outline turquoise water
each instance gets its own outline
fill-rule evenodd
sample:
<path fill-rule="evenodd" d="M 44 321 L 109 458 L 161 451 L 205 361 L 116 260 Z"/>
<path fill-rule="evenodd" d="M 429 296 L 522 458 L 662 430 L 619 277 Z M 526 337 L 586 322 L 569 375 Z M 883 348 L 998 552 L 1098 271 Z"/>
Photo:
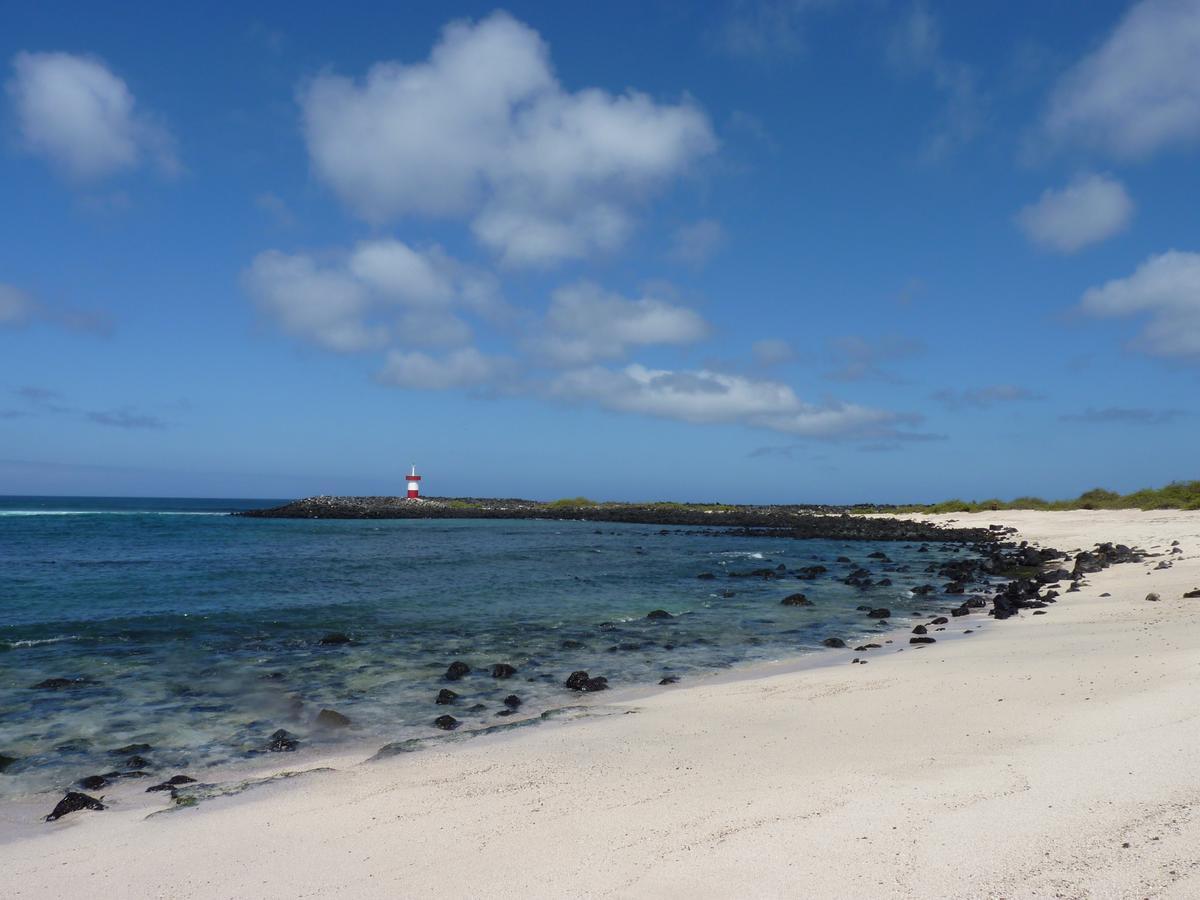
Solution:
<path fill-rule="evenodd" d="M 0 753 L 17 759 L 0 778 L 3 797 L 65 787 L 80 777 L 117 768 L 110 750 L 144 743 L 150 771 L 193 771 L 255 756 L 277 728 L 286 728 L 308 749 L 347 740 L 379 743 L 438 734 L 432 719 L 449 712 L 468 728 L 499 723 L 505 695 L 521 697 L 520 717 L 575 702 L 562 681 L 575 669 L 606 676 L 614 687 L 654 683 L 666 675 L 688 677 L 741 663 L 822 651 L 820 640 L 833 634 L 852 641 L 880 630 L 856 605 L 890 606 L 900 613 L 945 608 L 944 599 L 914 599 L 907 588 L 928 581 L 927 563 L 952 555 L 939 545 L 921 554 L 911 545 L 750 538 L 685 529 L 554 521 L 335 521 L 240 519 L 225 513 L 278 501 L 0 499 Z M 820 563 L 831 571 L 817 581 L 728 577 L 728 572 L 783 565 L 791 569 Z M 833 562 L 842 554 L 897 585 L 863 590 L 839 582 L 854 566 Z M 349 716 L 352 727 L 331 733 L 313 726 L 314 715 L 325 706 Z M 476 671 L 453 685 L 441 679 L 448 663 L 461 659 Z M 31 687 L 49 677 L 88 680 L 63 691 Z M 815 602 L 811 607 L 781 607 L 781 598 L 800 590 Z M 336 630 L 353 638 L 349 645 L 321 646 L 321 637 Z M 511 679 L 493 679 L 488 669 L 507 662 L 519 670 Z M 442 686 L 462 695 L 451 707 L 432 702 Z M 894 562 L 885 566 L 867 554 L 882 547 Z M 674 619 L 647 620 L 654 609 L 668 610 Z"/>

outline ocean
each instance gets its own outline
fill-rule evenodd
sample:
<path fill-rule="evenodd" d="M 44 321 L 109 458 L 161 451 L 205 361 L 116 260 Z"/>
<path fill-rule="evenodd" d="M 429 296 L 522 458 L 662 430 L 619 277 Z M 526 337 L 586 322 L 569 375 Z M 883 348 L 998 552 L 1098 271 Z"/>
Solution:
<path fill-rule="evenodd" d="M 432 724 L 439 715 L 453 715 L 465 730 L 518 720 L 579 702 L 563 682 L 576 669 L 606 677 L 613 689 L 655 684 L 671 675 L 685 681 L 733 667 L 815 653 L 848 653 L 821 646 L 832 635 L 854 644 L 947 606 L 944 597 L 914 597 L 909 588 L 933 580 L 929 565 L 970 554 L 959 546 L 748 537 L 702 529 L 540 520 L 304 520 L 236 518 L 232 510 L 274 505 L 281 501 L 0 497 L 0 764 L 0 798 L 63 790 L 87 775 L 133 767 L 162 775 L 184 771 L 197 776 L 265 755 L 272 734 L 283 728 L 309 753 L 356 741 L 367 746 L 444 734 Z M 842 581 L 859 565 L 894 584 L 861 588 Z M 318 728 L 314 718 L 324 708 L 349 718 L 346 728 Z M 861 606 L 893 608 L 890 626 L 868 619 Z M 473 670 L 459 681 L 445 681 L 444 672 L 457 659 Z M 811 580 L 798 579 L 794 570 L 818 564 L 830 571 Z M 781 598 L 802 591 L 813 605 L 783 606 Z M 492 678 L 491 667 L 502 662 L 517 669 L 509 678 Z M 434 704 L 442 687 L 460 694 L 451 705 Z M 322 644 L 323 636 L 344 633 L 350 643 Z M 513 694 L 521 701 L 515 714 L 503 702 Z M 780 577 L 745 574 L 768 569 Z M 35 686 L 61 678 L 58 688 Z M 646 618 L 659 609 L 672 618 Z"/>

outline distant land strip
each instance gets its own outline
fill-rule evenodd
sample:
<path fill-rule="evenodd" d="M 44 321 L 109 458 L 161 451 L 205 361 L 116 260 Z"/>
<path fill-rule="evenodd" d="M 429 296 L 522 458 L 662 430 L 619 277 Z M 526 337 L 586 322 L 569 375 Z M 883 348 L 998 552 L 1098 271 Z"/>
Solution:
<path fill-rule="evenodd" d="M 390 496 L 362 497 L 319 496 L 302 499 L 273 508 L 241 511 L 232 515 L 253 518 L 356 519 L 552 519 L 668 526 L 701 526 L 752 529 L 755 536 L 865 540 L 980 543 L 996 541 L 1004 535 L 999 528 L 954 528 L 887 517 L 852 516 L 853 508 L 815 505 L 751 505 L 660 503 L 600 503 L 581 498 L 545 502 L 511 499 L 425 497 L 418 500 Z"/>

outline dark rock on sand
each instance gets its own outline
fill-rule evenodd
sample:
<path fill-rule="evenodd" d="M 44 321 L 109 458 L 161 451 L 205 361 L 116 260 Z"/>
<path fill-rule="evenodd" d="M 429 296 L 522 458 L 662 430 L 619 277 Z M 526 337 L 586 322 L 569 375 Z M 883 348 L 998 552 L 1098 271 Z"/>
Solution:
<path fill-rule="evenodd" d="M 31 686 L 33 689 L 57 691 L 78 688 L 99 683 L 92 679 L 84 677 L 72 678 L 74 679 L 62 678 L 49 678 Z"/>
<path fill-rule="evenodd" d="M 499 679 L 506 679 L 511 677 L 517 673 L 517 669 L 512 665 L 505 663 L 499 663 L 492 666 L 491 671 L 491 677 Z"/>
<path fill-rule="evenodd" d="M 938 617 L 931 620 L 930 624 L 937 625 L 943 625 L 948 624 L 949 620 L 945 617 Z"/>
<path fill-rule="evenodd" d="M 300 742 L 296 737 L 284 729 L 279 729 L 271 735 L 266 748 L 270 752 L 291 752 L 296 750 L 299 746 Z"/>
<path fill-rule="evenodd" d="M 845 648 L 847 645 L 843 639 L 836 637 L 830 637 L 825 639 L 821 642 L 825 647 L 832 648 Z"/>
<path fill-rule="evenodd" d="M 456 719 L 449 715 L 443 715 L 436 718 L 433 723 L 436 728 L 449 731 L 456 729 L 461 723 Z"/>
<path fill-rule="evenodd" d="M 1193 599 L 1200 598 L 1200 589 L 1194 589 L 1194 590 L 1184 593 L 1183 597 L 1186 599 Z M 0 766 L 0 772 L 4 769 Z"/>
<path fill-rule="evenodd" d="M 63 799 L 59 801 L 50 814 L 45 817 L 44 821 L 51 822 L 71 813 L 83 810 L 103 810 L 107 808 L 97 799 L 85 794 L 77 792 L 67 792 Z"/>
<path fill-rule="evenodd" d="M 1146 595 L 1145 600 L 1149 602 L 1157 602 L 1161 600 L 1161 598 L 1159 594 L 1152 592 Z"/>
<path fill-rule="evenodd" d="M 435 703 L 439 705 L 445 705 L 453 703 L 460 696 L 455 692 L 446 688 L 442 688 L 439 692 L 436 698 Z"/>
<path fill-rule="evenodd" d="M 466 663 L 459 661 L 454 661 L 448 667 L 444 675 L 447 680 L 454 681 L 459 680 L 471 672 L 471 668 Z"/>
<path fill-rule="evenodd" d="M 351 639 L 344 633 L 335 632 L 327 634 L 320 639 L 318 643 L 323 646 L 336 646 L 350 643 Z"/>
<path fill-rule="evenodd" d="M 653 620 L 674 618 L 673 614 L 661 609 L 656 609 L 647 614 L 645 618 Z"/>
<path fill-rule="evenodd" d="M 154 792 L 169 791 L 182 784 L 195 783 L 196 779 L 190 777 L 185 775 L 176 775 L 159 784 L 154 785 L 146 789 L 146 792 Z"/>
<path fill-rule="evenodd" d="M 327 728 L 340 728 L 349 726 L 352 722 L 348 717 L 334 710 L 328 708 L 320 710 L 315 719 L 315 725 Z"/>
<path fill-rule="evenodd" d="M 676 676 L 666 676 L 660 680 L 659 685 L 669 685 L 678 683 L 680 677 Z"/>
<path fill-rule="evenodd" d="M 790 606 L 811 606 L 812 602 L 802 593 L 794 593 L 786 597 L 781 600 L 781 605 Z"/>
<path fill-rule="evenodd" d="M 881 645 L 873 643 L 869 643 L 855 648 L 855 652 L 862 652 L 867 651 L 873 649 L 877 649 L 881 648 Z"/>
<path fill-rule="evenodd" d="M 936 639 L 928 636 L 922 636 L 918 637 L 912 637 L 909 641 L 910 644 L 931 644 L 936 642 Z"/>
<path fill-rule="evenodd" d="M 912 631 L 913 634 L 919 635 L 923 635 L 927 634 L 928 629 L 923 625 L 916 625 Z"/>

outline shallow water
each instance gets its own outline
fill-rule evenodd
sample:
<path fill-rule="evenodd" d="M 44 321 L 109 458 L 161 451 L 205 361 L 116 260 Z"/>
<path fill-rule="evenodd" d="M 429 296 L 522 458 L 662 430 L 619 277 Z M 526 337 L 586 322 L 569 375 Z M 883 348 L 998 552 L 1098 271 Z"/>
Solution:
<path fill-rule="evenodd" d="M 819 641 L 834 634 L 851 641 L 882 629 L 855 608 L 862 604 L 894 608 L 893 624 L 911 611 L 945 609 L 946 598 L 914 599 L 907 589 L 934 579 L 924 568 L 953 554 L 939 544 L 922 553 L 914 545 L 740 537 L 686 529 L 574 522 L 457 520 L 359 521 L 240 519 L 220 513 L 274 501 L 87 500 L 4 498 L 0 500 L 0 753 L 17 759 L 0 778 L 0 797 L 65 787 L 82 776 L 121 769 L 132 752 L 112 754 L 124 745 L 147 744 L 145 770 L 170 774 L 244 760 L 262 751 L 272 731 L 285 727 L 310 748 L 347 740 L 399 741 L 442 734 L 431 721 L 448 712 L 470 727 L 503 722 L 503 697 L 518 694 L 523 716 L 577 702 L 561 683 L 573 669 L 605 675 L 614 687 L 653 683 L 666 675 L 689 676 L 745 663 L 825 651 Z M 815 581 L 729 577 L 729 572 L 821 563 L 831 572 Z M 843 554 L 896 586 L 861 590 L 838 582 L 855 566 L 834 561 Z M 314 727 L 313 718 L 325 706 L 349 716 L 353 726 L 333 733 Z M 31 688 L 45 678 L 86 678 L 90 683 L 57 691 Z M 460 658 L 475 670 L 460 682 L 442 681 L 447 664 Z M 781 598 L 799 590 L 815 602 L 811 607 L 781 607 Z M 492 679 L 488 669 L 501 661 L 519 669 L 511 679 Z M 350 645 L 322 646 L 319 638 L 336 630 L 352 637 Z M 432 702 L 442 686 L 462 695 L 451 707 Z M 892 558 L 888 565 L 867 557 L 881 548 Z M 648 620 L 654 609 L 668 610 L 674 619 Z"/>

